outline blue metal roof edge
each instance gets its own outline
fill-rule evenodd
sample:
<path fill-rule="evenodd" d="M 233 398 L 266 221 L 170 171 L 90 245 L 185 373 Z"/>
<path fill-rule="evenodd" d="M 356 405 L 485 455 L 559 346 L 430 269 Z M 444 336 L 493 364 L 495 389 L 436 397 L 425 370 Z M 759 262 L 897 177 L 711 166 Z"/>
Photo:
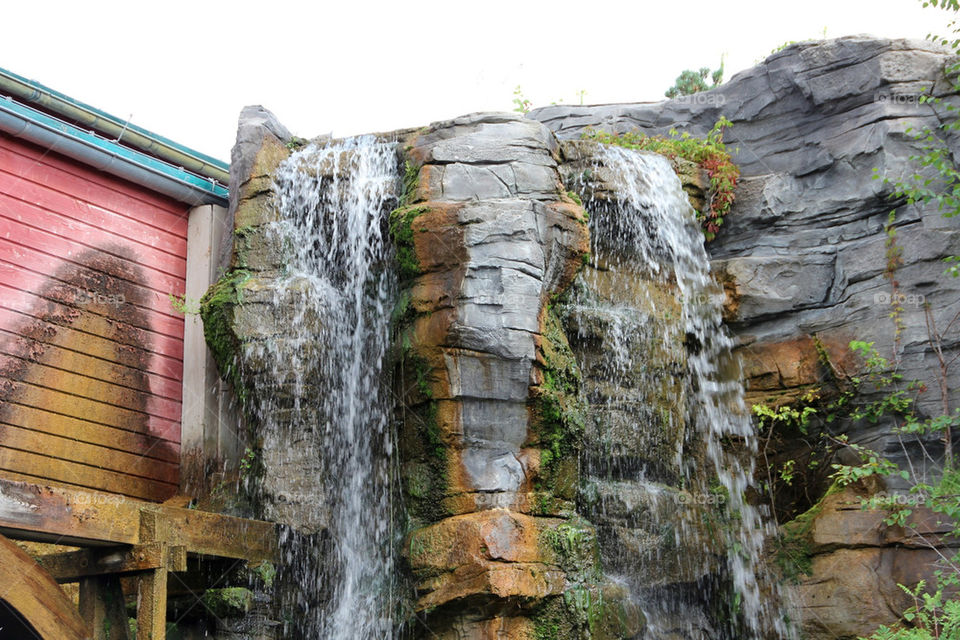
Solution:
<path fill-rule="evenodd" d="M 92 147 L 99 149 L 150 171 L 207 193 L 226 204 L 229 194 L 228 188 L 213 179 L 199 176 L 182 168 L 175 166 L 86 131 L 19 103 L 6 96 L 0 96 L 0 108 L 24 118 L 44 128 Z"/>
<path fill-rule="evenodd" d="M 50 88 L 36 81 L 24 77 L 0 67 L 0 73 L 8 75 L 27 85 L 33 87 L 36 91 L 45 92 L 59 99 L 78 107 L 91 112 L 104 119 L 148 137 L 153 138 L 162 143 L 194 157 L 204 162 L 218 167 L 225 171 L 229 171 L 229 163 L 180 144 L 170 139 L 116 117 L 112 115 Z"/>

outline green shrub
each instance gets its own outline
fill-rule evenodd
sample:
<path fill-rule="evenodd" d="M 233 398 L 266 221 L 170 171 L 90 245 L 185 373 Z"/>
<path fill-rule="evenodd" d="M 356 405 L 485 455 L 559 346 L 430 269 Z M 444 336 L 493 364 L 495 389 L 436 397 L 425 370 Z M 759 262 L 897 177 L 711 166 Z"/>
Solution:
<path fill-rule="evenodd" d="M 713 239 L 721 226 L 735 199 L 734 192 L 740 176 L 739 168 L 733 162 L 723 142 L 723 130 L 733 124 L 722 116 L 705 138 L 694 137 L 687 133 L 680 134 L 674 130 L 670 130 L 670 137 L 651 136 L 638 132 L 632 132 L 616 135 L 601 131 L 587 131 L 582 138 L 626 148 L 656 152 L 669 158 L 680 158 L 696 163 L 706 171 L 710 181 L 707 210 L 695 212 L 708 242 Z"/>

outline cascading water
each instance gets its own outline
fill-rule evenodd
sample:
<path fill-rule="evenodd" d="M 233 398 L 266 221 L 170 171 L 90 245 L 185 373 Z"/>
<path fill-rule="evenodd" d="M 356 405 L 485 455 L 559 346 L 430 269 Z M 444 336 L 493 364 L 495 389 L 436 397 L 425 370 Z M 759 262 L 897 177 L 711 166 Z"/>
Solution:
<path fill-rule="evenodd" d="M 753 470 L 722 446 L 729 439 L 754 448 L 751 424 L 745 409 L 739 371 L 731 356 L 733 342 L 722 326 L 722 293 L 710 276 L 708 258 L 688 200 L 668 161 L 661 156 L 600 144 L 595 166 L 581 175 L 591 221 L 593 264 L 586 269 L 566 308 L 567 325 L 574 335 L 575 350 L 593 352 L 583 357 L 594 432 L 585 454 L 587 516 L 599 524 L 607 569 L 623 576 L 648 613 L 648 638 L 756 638 L 774 628 L 780 638 L 788 637 L 772 595 L 762 597 L 754 567 L 759 567 L 766 530 L 757 510 L 744 499 Z M 737 598 L 738 615 L 718 614 L 713 598 Z M 726 562 L 713 567 L 709 558 L 723 552 L 721 529 L 726 535 Z M 599 194 L 594 190 L 600 174 L 616 192 Z M 723 593 L 722 581 L 732 583 L 734 595 Z M 732 618 L 742 619 L 739 631 Z"/>
<path fill-rule="evenodd" d="M 281 217 L 277 232 L 289 255 L 286 273 L 276 294 L 278 306 L 295 300 L 290 326 L 284 327 L 284 340 L 266 343 L 266 361 L 273 363 L 278 392 L 258 409 L 266 432 L 286 429 L 286 439 L 276 436 L 273 457 L 288 457 L 308 477 L 302 495 L 288 496 L 302 510 L 315 510 L 314 516 L 300 519 L 324 523 L 326 544 L 317 542 L 318 536 L 291 536 L 287 543 L 287 565 L 295 568 L 292 624 L 303 637 L 338 640 L 392 637 L 393 629 L 393 511 L 390 458 L 393 447 L 390 425 L 389 375 L 383 365 L 389 341 L 389 315 L 397 291 L 391 249 L 383 233 L 387 213 L 395 205 L 398 183 L 396 145 L 370 136 L 311 146 L 294 153 L 274 174 L 274 188 Z"/>

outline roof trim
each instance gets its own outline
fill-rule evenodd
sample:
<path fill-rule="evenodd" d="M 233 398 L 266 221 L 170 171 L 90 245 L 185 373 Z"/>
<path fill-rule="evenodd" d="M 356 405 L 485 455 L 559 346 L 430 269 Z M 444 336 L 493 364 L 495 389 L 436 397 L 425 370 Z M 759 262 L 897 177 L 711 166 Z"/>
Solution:
<path fill-rule="evenodd" d="M 191 205 L 206 204 L 226 205 L 229 193 L 226 187 L 213 179 L 201 176 L 87 131 L 19 103 L 8 97 L 0 96 L 0 129 L 14 135 L 48 147 L 63 154 L 112 174 L 132 181 Z"/>
<path fill-rule="evenodd" d="M 182 165 L 200 175 L 226 183 L 228 178 L 229 164 L 180 144 L 51 89 L 41 84 L 0 68 L 0 94 L 9 95 L 22 103 L 28 103 L 57 117 L 100 133 L 105 136 L 176 165 Z"/>

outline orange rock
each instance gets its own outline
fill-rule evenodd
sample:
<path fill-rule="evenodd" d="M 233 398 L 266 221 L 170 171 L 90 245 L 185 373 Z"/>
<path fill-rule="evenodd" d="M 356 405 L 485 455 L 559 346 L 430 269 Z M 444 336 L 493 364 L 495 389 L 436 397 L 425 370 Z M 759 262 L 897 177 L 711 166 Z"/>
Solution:
<path fill-rule="evenodd" d="M 562 593 L 566 586 L 566 574 L 557 566 L 551 550 L 540 544 L 540 533 L 554 521 L 501 509 L 494 509 L 451 517 L 411 533 L 406 545 L 409 564 L 418 578 L 417 589 L 421 594 L 417 604 L 419 611 L 462 598 L 484 595 L 497 599 L 512 598 L 541 598 Z"/>

